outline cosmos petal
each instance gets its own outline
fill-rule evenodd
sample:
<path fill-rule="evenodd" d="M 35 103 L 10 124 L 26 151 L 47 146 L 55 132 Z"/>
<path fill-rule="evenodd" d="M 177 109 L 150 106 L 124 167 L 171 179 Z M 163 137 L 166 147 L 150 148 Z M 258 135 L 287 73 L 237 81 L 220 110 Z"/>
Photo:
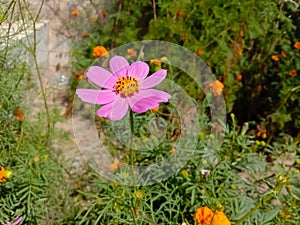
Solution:
<path fill-rule="evenodd" d="M 86 89 L 78 89 L 77 88 L 76 93 L 80 99 L 84 102 L 94 104 L 106 104 L 111 102 L 115 100 L 117 96 L 117 95 L 114 91 L 110 90 L 104 90 Z"/>
<path fill-rule="evenodd" d="M 89 80 L 90 80 L 95 84 L 100 87 L 107 88 L 112 88 L 115 82 L 115 80 L 113 76 L 110 72 L 103 68 L 98 66 L 93 66 L 89 68 L 86 74 Z"/>
<path fill-rule="evenodd" d="M 115 101 L 110 103 L 103 106 L 97 111 L 97 115 L 100 117 L 105 117 L 113 121 L 117 120 L 121 120 L 126 114 L 128 110 L 128 104 L 125 99 L 119 96 L 120 97 L 117 97 Z"/>
<path fill-rule="evenodd" d="M 147 63 L 139 61 L 132 63 L 128 69 L 128 75 L 135 76 L 137 79 L 142 80 L 148 75 L 149 71 L 149 67 Z"/>
<path fill-rule="evenodd" d="M 161 83 L 165 78 L 167 74 L 167 70 L 160 69 L 162 70 L 159 70 L 150 76 L 145 79 L 141 81 L 140 80 L 141 88 L 142 89 L 146 89 L 151 88 Z"/>
<path fill-rule="evenodd" d="M 111 72 L 114 74 L 123 68 L 129 66 L 129 63 L 128 62 L 124 57 L 120 56 L 115 56 L 111 58 L 110 63 L 109 62 Z"/>
<path fill-rule="evenodd" d="M 152 89 L 146 89 L 144 90 L 139 90 L 139 93 L 137 95 L 144 98 L 151 97 L 155 97 L 153 98 L 157 97 L 161 99 L 165 99 L 166 101 L 171 98 L 171 95 L 166 92 L 160 90 Z"/>

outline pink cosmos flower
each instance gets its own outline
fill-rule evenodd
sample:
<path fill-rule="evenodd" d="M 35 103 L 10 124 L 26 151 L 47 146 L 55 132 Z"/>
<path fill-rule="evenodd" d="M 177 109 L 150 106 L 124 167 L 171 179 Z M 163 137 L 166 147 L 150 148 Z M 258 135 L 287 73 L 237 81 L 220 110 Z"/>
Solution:
<path fill-rule="evenodd" d="M 21 216 L 16 218 L 15 218 L 14 222 L 12 224 L 9 222 L 7 222 L 3 225 L 16 225 L 20 223 L 22 221 L 22 217 Z"/>
<path fill-rule="evenodd" d="M 155 86 L 162 82 L 165 78 L 167 74 L 167 71 L 162 69 L 147 77 L 149 71 L 149 67 L 147 63 L 139 61 L 135 62 L 130 65 L 124 57 L 119 56 L 115 56 L 111 58 L 109 65 L 111 72 L 101 67 L 93 66 L 89 68 L 86 74 L 89 80 L 98 86 L 105 89 L 98 90 L 96 89 L 77 89 L 76 92 L 79 98 L 84 102 L 95 104 L 100 104 L 104 105 L 97 111 L 97 116 L 107 118 L 111 120 L 121 120 L 126 114 L 129 108 L 134 112 L 141 113 L 158 106 L 160 102 L 167 102 L 171 95 L 161 90 L 151 89 Z"/>

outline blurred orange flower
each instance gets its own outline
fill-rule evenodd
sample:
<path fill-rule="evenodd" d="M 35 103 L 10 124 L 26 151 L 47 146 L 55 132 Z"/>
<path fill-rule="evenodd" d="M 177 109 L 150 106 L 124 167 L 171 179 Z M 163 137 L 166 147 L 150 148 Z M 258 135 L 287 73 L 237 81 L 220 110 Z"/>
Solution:
<path fill-rule="evenodd" d="M 133 58 L 137 56 L 137 52 L 132 48 L 128 48 L 127 51 L 127 53 L 131 56 L 129 57 Z"/>
<path fill-rule="evenodd" d="M 222 84 L 219 80 L 217 80 L 212 82 L 209 85 L 214 96 L 219 96 L 222 92 L 224 88 L 223 82 Z"/>
<path fill-rule="evenodd" d="M 4 169 L 5 168 L 1 167 L 0 172 L 0 182 L 6 182 L 6 180 L 4 176 Z"/>
<path fill-rule="evenodd" d="M 71 15 L 78 15 L 79 13 L 79 11 L 77 10 L 73 10 L 71 13 Z"/>
<path fill-rule="evenodd" d="M 178 10 L 177 13 L 178 16 L 182 16 L 184 14 L 183 10 Z"/>
<path fill-rule="evenodd" d="M 108 13 L 105 11 L 102 11 L 101 13 L 103 17 L 107 17 L 106 16 Z"/>
<path fill-rule="evenodd" d="M 294 69 L 290 71 L 289 74 L 289 75 L 293 77 L 297 76 L 297 71 Z"/>
<path fill-rule="evenodd" d="M 97 46 L 93 48 L 93 56 L 95 57 L 99 57 L 103 56 L 108 57 L 108 52 L 106 48 L 102 46 Z"/>
<path fill-rule="evenodd" d="M 87 38 L 88 36 L 89 35 L 85 32 L 84 31 L 81 35 L 82 38 Z"/>
<path fill-rule="evenodd" d="M 16 118 L 19 122 L 23 122 L 24 120 L 25 119 L 23 110 L 20 108 L 16 108 L 13 113 Z"/>
<path fill-rule="evenodd" d="M 159 106 L 156 107 L 151 109 L 152 112 L 158 112 L 159 110 Z"/>
<path fill-rule="evenodd" d="M 281 55 L 285 58 L 287 55 L 287 53 L 283 51 L 282 50 Z"/>
<path fill-rule="evenodd" d="M 300 42 L 295 42 L 294 46 L 296 49 L 300 49 Z"/>
<path fill-rule="evenodd" d="M 120 166 L 120 161 L 119 160 L 115 160 L 110 166 L 111 173 L 112 171 L 114 173 Z"/>
<path fill-rule="evenodd" d="M 76 77 L 77 80 L 80 80 L 86 77 L 85 76 L 84 74 L 77 74 Z"/>
<path fill-rule="evenodd" d="M 277 61 L 279 61 L 279 56 L 277 55 L 273 55 L 271 56 L 272 60 Z"/>
<path fill-rule="evenodd" d="M 152 64 L 156 66 L 161 66 L 161 61 L 157 59 L 152 59 L 151 61 L 150 59 L 150 64 Z"/>
<path fill-rule="evenodd" d="M 198 208 L 193 218 L 197 225 L 231 225 L 231 223 L 228 219 L 227 217 L 222 211 L 216 210 L 215 213 L 209 208 L 205 206 L 204 207 Z"/>
<path fill-rule="evenodd" d="M 204 54 L 204 50 L 199 49 L 196 53 L 198 56 L 202 56 Z"/>
<path fill-rule="evenodd" d="M 236 77 L 237 80 L 240 81 L 242 80 L 242 74 L 237 74 Z"/>

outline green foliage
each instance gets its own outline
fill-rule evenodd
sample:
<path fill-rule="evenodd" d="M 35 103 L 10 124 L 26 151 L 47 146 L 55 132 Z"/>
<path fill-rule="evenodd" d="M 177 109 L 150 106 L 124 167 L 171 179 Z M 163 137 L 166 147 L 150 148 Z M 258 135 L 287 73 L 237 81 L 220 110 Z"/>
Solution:
<path fill-rule="evenodd" d="M 226 100 L 228 113 L 233 112 L 228 119 L 228 125 L 222 124 L 225 132 L 223 146 L 218 146 L 215 142 L 219 137 L 210 134 L 211 126 L 208 100 L 212 95 L 204 96 L 199 87 L 181 71 L 165 62 L 160 66 L 168 71 L 169 79 L 181 86 L 198 106 L 200 128 L 198 137 L 189 138 L 179 147 L 184 147 L 195 141 L 196 145 L 193 154 L 183 168 L 175 171 L 171 177 L 155 184 L 132 187 L 105 180 L 91 168 L 70 173 L 68 162 L 59 156 L 66 143 L 71 141 L 69 135 L 55 127 L 56 122 L 65 122 L 56 107 L 49 110 L 42 83 L 39 90 L 33 80 L 42 76 L 31 72 L 32 65 L 23 58 L 16 57 L 16 51 L 23 50 L 35 57 L 34 50 L 37 43 L 16 43 L 9 37 L 17 35 L 10 30 L 0 35 L 0 81 L 0 166 L 12 174 L 4 181 L 0 176 L 0 224 L 11 221 L 18 216 L 23 216 L 21 224 L 144 224 L 194 224 L 193 216 L 198 207 L 207 206 L 214 210 L 223 210 L 232 224 L 290 224 L 299 224 L 300 193 L 299 172 L 300 163 L 299 139 L 295 138 L 299 123 L 299 76 L 290 76 L 292 70 L 299 74 L 299 50 L 295 46 L 296 16 L 299 10 L 292 1 L 258 1 L 188 0 L 182 1 L 160 0 L 156 1 L 136 0 L 113 1 L 103 10 L 98 8 L 97 1 L 90 1 L 91 5 L 82 5 L 78 15 L 70 15 L 70 37 L 72 41 L 72 67 L 74 75 L 68 90 L 72 97 L 84 72 L 97 58 L 93 57 L 93 48 L 100 45 L 110 49 L 126 43 L 142 39 L 157 39 L 177 43 L 198 54 L 210 67 L 218 79 L 225 84 L 223 93 Z M 130 150 L 115 137 L 116 130 L 130 139 L 129 131 L 120 129 L 130 125 L 128 121 L 118 121 L 113 129 L 110 121 L 97 117 L 96 122 L 99 134 L 112 155 L 124 163 L 145 166 L 169 158 L 182 149 L 174 147 L 183 136 L 178 131 L 181 125 L 176 110 L 171 104 L 161 104 L 158 112 L 150 111 L 140 115 L 134 115 L 134 144 L 143 146 L 148 151 L 135 152 L 131 163 Z M 25 30 L 30 9 L 21 1 L 2 1 L 0 8 L 0 22 L 13 23 L 15 19 L 21 19 Z M 30 90 L 44 97 L 44 103 L 34 115 L 28 113 L 33 106 L 27 97 Z M 209 146 L 217 146 L 217 154 L 214 160 L 208 161 L 206 157 Z M 147 140 L 153 131 L 158 130 L 164 126 L 163 136 L 159 131 L 153 135 L 154 148 Z M 120 166 L 113 171 L 115 178 L 124 175 Z M 151 72 L 157 70 L 159 66 L 151 64 Z M 269 130 L 265 131 L 259 126 L 253 127 L 260 123 Z M 138 56 L 128 57 L 129 61 L 135 61 Z M 241 74 L 243 79 L 237 79 L 236 74 Z M 278 56 L 279 60 L 273 60 L 271 56 Z M 177 101 L 175 94 L 171 101 Z M 17 8 L 22 12 L 13 11 Z M 8 16 L 16 14 L 15 18 Z M 174 168 L 164 168 L 170 171 Z"/>
<path fill-rule="evenodd" d="M 299 73 L 299 49 L 294 49 L 294 43 L 300 40 L 296 39 L 295 32 L 299 33 L 296 27 L 299 11 L 297 5 L 289 1 L 276 1 L 272 0 L 243 2 L 237 0 L 229 2 L 219 1 L 201 1 L 192 0 L 188 1 L 155 1 L 151 4 L 147 1 L 122 1 L 112 4 L 111 8 L 107 7 L 105 16 L 101 15 L 98 8 L 84 8 L 76 17 L 72 18 L 71 25 L 75 37 L 73 50 L 74 62 L 72 66 L 75 74 L 84 72 L 93 62 L 92 49 L 97 45 L 101 45 L 109 49 L 126 43 L 143 39 L 155 39 L 167 41 L 179 44 L 196 53 L 201 50 L 201 57 L 209 66 L 217 78 L 225 84 L 223 94 L 225 98 L 228 113 L 233 112 L 238 116 L 240 124 L 253 119 L 258 123 L 262 123 L 270 128 L 271 137 L 284 130 L 295 136 L 299 125 L 299 100 L 298 96 L 299 78 L 289 76 L 290 71 L 294 70 Z M 94 10 L 98 13 L 96 22 L 89 22 L 90 15 L 85 13 L 88 9 L 90 13 Z M 278 61 L 272 61 L 272 55 L 276 55 L 281 59 Z M 83 38 L 80 36 L 83 32 L 88 35 Z M 278 123 L 277 117 L 282 117 L 281 121 Z M 281 56 L 283 51 L 287 56 Z"/>

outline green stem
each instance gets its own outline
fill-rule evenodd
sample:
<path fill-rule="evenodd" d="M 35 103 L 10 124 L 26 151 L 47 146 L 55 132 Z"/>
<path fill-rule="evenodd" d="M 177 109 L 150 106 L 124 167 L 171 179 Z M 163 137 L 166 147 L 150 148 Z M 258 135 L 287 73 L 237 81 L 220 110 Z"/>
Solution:
<path fill-rule="evenodd" d="M 130 125 L 131 135 L 129 148 L 131 149 L 129 149 L 130 153 L 130 165 L 132 166 L 132 170 L 133 170 L 134 162 L 134 153 L 132 147 L 133 140 L 134 134 L 134 125 L 133 112 L 134 111 L 130 110 Z"/>
<path fill-rule="evenodd" d="M 250 210 L 250 211 L 237 221 L 234 225 L 239 225 L 246 220 L 251 216 L 261 207 L 267 202 L 271 200 L 275 194 L 279 192 L 285 185 L 287 181 L 285 180 L 279 180 L 277 184 L 271 192 L 266 195 L 257 203 L 255 207 Z"/>
<path fill-rule="evenodd" d="M 131 170 L 133 179 L 134 180 L 134 184 L 136 184 L 136 181 L 134 171 L 134 152 L 132 146 L 134 134 L 134 123 L 133 112 L 134 111 L 130 110 L 130 125 L 131 135 L 129 148 Z M 137 213 L 136 213 L 138 209 L 138 205 L 136 204 L 134 204 L 134 197 L 133 200 L 133 208 L 131 209 L 134 221 L 134 224 L 137 225 Z M 135 191 L 136 191 L 136 186 L 135 189 L 134 187 Z"/>

